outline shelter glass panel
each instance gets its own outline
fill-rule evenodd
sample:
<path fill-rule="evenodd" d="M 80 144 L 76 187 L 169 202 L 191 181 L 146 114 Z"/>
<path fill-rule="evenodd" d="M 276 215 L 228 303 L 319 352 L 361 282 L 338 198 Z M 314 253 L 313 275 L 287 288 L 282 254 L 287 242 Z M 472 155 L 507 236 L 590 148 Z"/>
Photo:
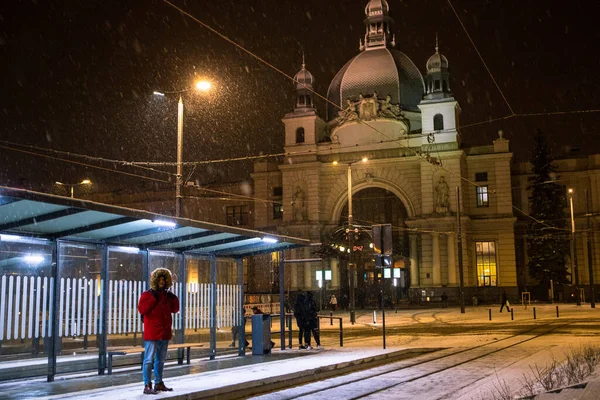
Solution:
<path fill-rule="evenodd" d="M 107 307 L 107 317 L 108 347 L 118 347 L 143 346 L 143 324 L 137 308 L 140 295 L 148 288 L 147 282 L 143 280 L 143 261 L 144 253 L 139 251 L 135 248 L 110 247 L 108 252 Z M 139 355 L 115 358 L 114 363 L 132 364 L 139 363 Z"/>
<path fill-rule="evenodd" d="M 52 244 L 46 241 L 25 238 L 9 235 L 0 235 L 0 380 L 14 379 L 42 375 L 46 375 L 48 362 L 47 351 L 51 333 L 50 314 L 54 279 L 52 275 Z"/>
<path fill-rule="evenodd" d="M 57 374 L 68 372 L 88 370 L 97 368 L 97 356 L 90 358 L 89 353 L 98 353 L 98 339 L 102 332 L 103 288 L 104 283 L 101 274 L 101 251 L 92 245 L 78 244 L 61 242 L 58 249 L 59 255 L 58 261 L 59 267 L 57 303 L 58 307 L 58 339 L 57 357 L 65 355 L 80 357 L 70 358 L 70 362 L 57 362 Z"/>

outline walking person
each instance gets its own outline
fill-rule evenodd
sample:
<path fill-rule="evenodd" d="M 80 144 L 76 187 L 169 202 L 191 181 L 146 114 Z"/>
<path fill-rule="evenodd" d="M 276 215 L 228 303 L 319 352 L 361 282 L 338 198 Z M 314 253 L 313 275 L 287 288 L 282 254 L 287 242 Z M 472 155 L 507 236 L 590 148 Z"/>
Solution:
<path fill-rule="evenodd" d="M 172 336 L 172 313 L 179 313 L 179 301 L 176 295 L 168 290 L 172 285 L 172 279 L 171 272 L 164 268 L 158 268 L 151 273 L 150 280 L 150 289 L 141 294 L 138 305 L 138 310 L 142 317 L 144 328 L 144 346 L 145 350 L 143 364 L 144 394 L 157 394 L 162 391 L 171 391 L 174 389 L 166 387 L 162 379 L 165 360 L 167 355 L 168 343 Z M 152 369 L 154 365 L 155 382 L 154 389 L 151 382 Z"/>
<path fill-rule="evenodd" d="M 503 309 L 506 305 L 507 312 L 510 312 L 510 303 L 509 303 L 507 295 L 506 290 L 503 290 L 500 310 L 501 314 Z"/>
<path fill-rule="evenodd" d="M 334 295 L 336 294 L 332 294 L 329 303 L 332 311 L 336 311 L 337 309 L 337 305 L 338 305 L 336 296 Z"/>
<path fill-rule="evenodd" d="M 442 308 L 447 308 L 447 304 L 448 298 L 447 294 L 444 291 L 441 296 Z"/>
<path fill-rule="evenodd" d="M 306 349 L 312 349 L 311 342 L 311 332 L 314 337 L 317 345 L 317 349 L 322 349 L 320 342 L 320 336 L 318 326 L 318 308 L 316 305 L 312 292 L 307 292 L 304 303 L 303 312 L 303 316 L 305 324 L 305 328 L 304 335 L 306 345 Z"/>
<path fill-rule="evenodd" d="M 296 318 L 296 322 L 299 330 L 298 339 L 299 345 L 299 349 L 306 349 L 306 345 L 303 344 L 304 335 L 305 329 L 305 323 L 303 309 L 304 308 L 305 296 L 303 293 L 297 294 L 296 301 L 294 307 L 294 317 Z"/>

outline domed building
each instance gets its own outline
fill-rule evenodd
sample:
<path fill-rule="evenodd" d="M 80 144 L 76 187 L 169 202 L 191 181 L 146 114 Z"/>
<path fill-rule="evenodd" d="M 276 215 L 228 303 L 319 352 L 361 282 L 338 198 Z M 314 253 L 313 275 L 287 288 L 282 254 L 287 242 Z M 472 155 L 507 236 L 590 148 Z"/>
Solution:
<path fill-rule="evenodd" d="M 316 79 L 304 63 L 294 79 L 295 108 L 283 117 L 286 159 L 280 164 L 265 161 L 256 163 L 253 175 L 255 197 L 254 224 L 256 229 L 271 229 L 281 234 L 304 237 L 322 245 L 317 249 L 296 249 L 290 258 L 297 260 L 286 269 L 286 291 L 314 290 L 323 285 L 342 299 L 354 300 L 357 307 L 375 304 L 382 279 L 389 300 L 438 301 L 443 292 L 456 301 L 460 282 L 457 213 L 457 187 L 461 192 L 461 216 L 463 275 L 467 296 L 493 299 L 505 289 L 516 294 L 515 246 L 510 173 L 511 154 L 508 141 L 501 136 L 487 147 L 461 148 L 458 120 L 461 109 L 452 94 L 448 59 L 440 51 L 436 37 L 434 54 L 425 62 L 415 62 L 400 50 L 394 34 L 390 7 L 386 0 L 370 0 L 365 8 L 365 36 L 359 39 L 359 53 L 342 66 L 329 85 L 326 115 L 321 117 L 315 107 L 312 89 Z M 372 225 L 390 224 L 392 228 L 392 255 L 381 262 L 372 252 L 381 246 L 372 238 Z M 424 76 L 417 65 L 425 65 Z"/>

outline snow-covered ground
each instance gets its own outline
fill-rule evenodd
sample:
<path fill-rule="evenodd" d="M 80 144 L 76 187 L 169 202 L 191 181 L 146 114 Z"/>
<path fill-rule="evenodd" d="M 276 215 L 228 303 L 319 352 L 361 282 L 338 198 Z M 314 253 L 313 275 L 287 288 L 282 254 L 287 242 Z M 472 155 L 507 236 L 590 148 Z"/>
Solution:
<path fill-rule="evenodd" d="M 516 389 L 520 388 L 524 373 L 529 373 L 531 366 L 545 366 L 554 358 L 562 361 L 567 350 L 580 346 L 594 344 L 600 346 L 600 310 L 588 306 L 560 305 L 560 318 L 556 318 L 555 305 L 536 306 L 537 319 L 533 321 L 533 309 L 516 306 L 513 322 L 509 313 L 500 314 L 496 305 L 492 309 L 492 322 L 485 306 L 468 308 L 463 315 L 458 308 L 438 309 L 412 309 L 386 313 L 387 349 L 382 350 L 381 315 L 377 315 L 377 324 L 373 324 L 373 312 L 358 312 L 357 324 L 351 326 L 345 315 L 338 312 L 336 316 L 344 316 L 344 348 L 339 347 L 336 324 L 329 326 L 329 320 L 322 321 L 323 342 L 325 349 L 320 351 L 287 350 L 283 353 L 295 356 L 262 363 L 255 357 L 251 363 L 215 370 L 198 369 L 198 373 L 194 373 L 195 366 L 206 365 L 206 360 L 194 360 L 191 367 L 168 366 L 170 370 L 181 371 L 182 375 L 165 379 L 168 386 L 174 387 L 175 391 L 157 396 L 161 398 L 193 397 L 200 392 L 218 396 L 219 390 L 230 385 L 240 391 L 255 385 L 283 381 L 294 377 L 334 368 L 359 360 L 405 349 L 446 349 L 401 361 L 407 365 L 433 355 L 465 349 L 488 343 L 490 348 L 499 348 L 516 334 L 536 328 L 543 329 L 545 325 L 554 329 L 550 334 L 534 338 L 534 330 L 516 338 L 532 340 L 429 376 L 426 389 L 422 380 L 400 385 L 370 396 L 374 398 L 437 398 L 466 400 L 486 398 L 501 384 Z M 20 397 L 85 399 L 108 397 L 112 400 L 121 399 L 144 398 L 138 371 L 128 373 L 132 383 L 118 384 L 116 378 L 105 377 L 89 377 L 51 383 L 39 382 L 21 385 Z M 388 375 L 387 383 L 416 374 L 414 369 Z M 16 384 L 4 384 L 2 392 L 14 398 L 20 385 Z M 287 398 L 283 391 L 268 396 L 272 399 Z M 335 398 L 350 398 L 340 390 Z M 352 387 L 357 390 L 361 387 L 359 381 Z M 351 379 L 351 374 L 337 379 Z M 372 381 L 365 381 L 364 385 L 371 385 Z"/>

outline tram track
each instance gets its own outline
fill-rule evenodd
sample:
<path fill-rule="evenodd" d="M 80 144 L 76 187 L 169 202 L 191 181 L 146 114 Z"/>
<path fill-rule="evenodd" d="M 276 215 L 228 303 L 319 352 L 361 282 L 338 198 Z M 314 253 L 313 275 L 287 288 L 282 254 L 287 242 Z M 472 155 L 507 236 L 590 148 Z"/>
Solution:
<path fill-rule="evenodd" d="M 574 322 L 560 323 L 552 322 L 541 324 L 534 327 L 494 341 L 440 355 L 422 356 L 423 359 L 412 363 L 406 360 L 384 366 L 377 367 L 373 369 L 355 373 L 356 377 L 344 380 L 339 383 L 334 383 L 318 389 L 305 391 L 300 394 L 288 396 L 281 392 L 277 398 L 289 400 L 304 398 L 308 395 L 312 398 L 321 398 L 330 397 L 327 392 L 346 387 L 353 387 L 353 391 L 356 395 L 343 398 L 352 400 L 365 398 L 404 385 L 418 381 L 449 370 L 481 359 L 496 353 L 507 350 L 549 334 L 560 328 L 566 327 Z M 382 385 L 380 381 L 385 380 L 386 376 L 404 370 L 409 371 L 416 367 L 430 366 L 445 360 L 443 365 L 400 381 Z M 358 388 L 365 388 L 365 383 L 370 379 L 375 380 L 373 390 L 359 391 Z M 496 345 L 503 342 L 509 342 L 508 344 L 479 354 L 477 352 L 484 348 Z M 544 331 L 523 339 L 513 340 L 520 337 L 542 329 Z M 467 353 L 477 353 L 470 356 Z M 403 365 L 393 365 L 399 363 Z"/>

